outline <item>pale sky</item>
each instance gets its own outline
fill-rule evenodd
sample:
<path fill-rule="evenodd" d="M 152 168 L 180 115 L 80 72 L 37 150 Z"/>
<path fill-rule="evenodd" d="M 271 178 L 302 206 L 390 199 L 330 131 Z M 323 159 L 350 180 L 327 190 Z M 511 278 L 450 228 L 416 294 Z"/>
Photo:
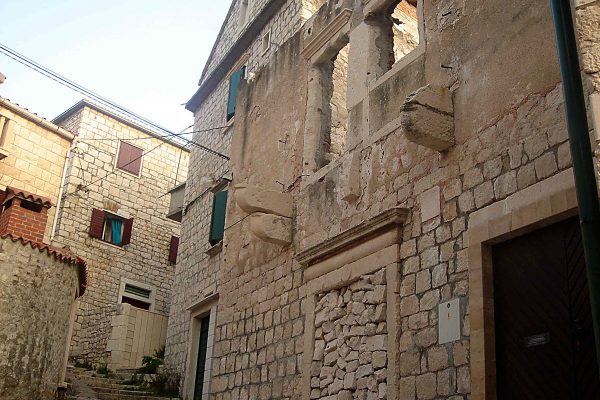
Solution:
<path fill-rule="evenodd" d="M 204 65 L 229 7 L 230 0 L 51 0 L 0 0 L 0 43 L 122 106 L 173 131 L 178 131 L 192 124 L 192 114 L 182 106 L 194 93 Z M 80 100 L 82 96 L 29 69 L 0 53 L 0 71 L 8 78 L 0 87 L 0 96 L 7 98 L 48 119 L 52 119 Z"/>

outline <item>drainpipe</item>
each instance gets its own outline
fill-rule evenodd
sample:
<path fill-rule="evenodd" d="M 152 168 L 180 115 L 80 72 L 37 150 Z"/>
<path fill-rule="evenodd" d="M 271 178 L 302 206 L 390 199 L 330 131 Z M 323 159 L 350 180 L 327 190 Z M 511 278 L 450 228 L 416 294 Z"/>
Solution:
<path fill-rule="evenodd" d="M 50 244 L 52 244 L 55 236 L 59 218 L 61 216 L 61 207 L 63 203 L 63 196 L 67 174 L 68 169 L 70 165 L 71 160 L 70 160 L 73 154 L 73 150 L 77 145 L 77 138 L 75 135 L 70 146 L 66 155 L 65 162 L 63 169 L 60 187 L 57 201 L 56 210 L 54 218 L 50 235 Z"/>
<path fill-rule="evenodd" d="M 579 214 L 585 258 L 595 339 L 596 353 L 600 373 L 600 216 L 600 207 L 588 124 L 574 24 L 570 0 L 551 0 L 557 41 L 558 55 L 563 85 L 568 130 L 579 210 Z"/>

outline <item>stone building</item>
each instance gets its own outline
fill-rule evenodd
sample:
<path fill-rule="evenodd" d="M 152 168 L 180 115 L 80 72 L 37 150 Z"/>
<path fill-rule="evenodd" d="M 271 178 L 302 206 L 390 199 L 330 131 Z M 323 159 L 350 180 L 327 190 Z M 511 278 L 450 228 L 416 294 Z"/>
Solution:
<path fill-rule="evenodd" d="M 0 398 L 8 400 L 39 399 L 54 399 L 58 388 L 66 388 L 65 377 L 69 344 L 77 298 L 84 294 L 86 282 L 84 261 L 67 251 L 31 241 L 12 234 L 0 234 Z"/>
<path fill-rule="evenodd" d="M 72 133 L 5 99 L 0 99 L 0 399 L 53 399 L 59 387 L 65 389 L 65 377 L 69 344 L 78 298 L 85 293 L 87 282 L 86 262 L 69 251 L 48 245 L 55 214 L 55 205 L 59 197 L 67 159 L 74 137 Z"/>
<path fill-rule="evenodd" d="M 13 187 L 17 191 L 25 191 L 31 194 L 47 198 L 51 204 L 56 205 L 59 197 L 66 164 L 71 145 L 75 137 L 72 133 L 5 99 L 0 98 L 0 201 L 3 202 L 6 196 L 6 187 Z M 49 243 L 52 228 L 55 218 L 55 207 L 47 207 L 48 219 L 42 241 Z"/>
<path fill-rule="evenodd" d="M 59 206 L 58 222 L 52 238 L 55 245 L 69 248 L 88 261 L 89 275 L 88 291 L 78 309 L 72 344 L 72 356 L 98 364 L 107 364 L 111 368 L 140 366 L 142 357 L 153 353 L 164 344 L 174 268 L 172 247 L 177 245 L 180 230 L 179 223 L 167 218 L 169 189 L 186 180 L 188 152 L 186 147 L 156 131 L 140 125 L 86 101 L 81 101 L 56 118 L 53 122 L 75 133 L 77 140 L 69 160 L 63 192 Z M 131 312 L 131 308 L 119 305 L 124 303 L 131 305 L 139 312 Z"/>
<path fill-rule="evenodd" d="M 541 0 L 524 0 L 517 2 L 346 0 L 322 2 L 311 17 L 296 1 L 272 1 L 265 5 L 238 0 L 233 3 L 196 92 L 186 106 L 195 114 L 195 140 L 231 159 L 193 149 L 182 214 L 182 239 L 175 279 L 166 350 L 167 362 L 183 375 L 182 396 L 186 399 L 460 399 L 569 398 L 594 399 L 600 393 L 572 170 L 550 4 Z M 600 73 L 599 58 L 600 2 L 576 1 L 576 17 L 594 149 L 598 147 Z M 284 19 L 287 31 L 272 30 Z M 255 17 L 246 17 L 253 6 Z"/>

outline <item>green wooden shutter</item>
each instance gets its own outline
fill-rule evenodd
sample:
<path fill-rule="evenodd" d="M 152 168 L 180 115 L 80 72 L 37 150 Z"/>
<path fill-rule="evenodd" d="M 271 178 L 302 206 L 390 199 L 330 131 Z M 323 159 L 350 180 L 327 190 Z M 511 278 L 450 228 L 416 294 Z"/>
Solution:
<path fill-rule="evenodd" d="M 214 196 L 213 205 L 210 233 L 209 241 L 211 245 L 215 245 L 223 239 L 224 234 L 226 211 L 227 199 L 228 191 L 217 192 Z"/>
<path fill-rule="evenodd" d="M 246 67 L 242 68 L 231 75 L 230 80 L 227 109 L 227 122 L 235 115 L 237 96 L 239 85 L 241 81 L 245 74 Z"/>

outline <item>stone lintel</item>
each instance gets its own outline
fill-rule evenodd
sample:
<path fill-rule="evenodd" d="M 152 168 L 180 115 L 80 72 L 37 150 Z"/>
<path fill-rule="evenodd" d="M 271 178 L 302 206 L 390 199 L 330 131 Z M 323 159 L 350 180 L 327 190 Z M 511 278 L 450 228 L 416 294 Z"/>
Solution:
<path fill-rule="evenodd" d="M 452 97 L 451 93 L 448 88 L 431 85 L 428 85 L 419 89 L 408 97 L 402 107 L 401 114 L 401 128 L 403 132 L 410 141 L 437 151 L 444 151 L 453 146 L 455 142 L 454 133 L 454 121 Z"/>
<path fill-rule="evenodd" d="M 235 197 L 237 205 L 245 212 L 249 214 L 258 213 L 272 214 L 290 218 L 292 217 L 293 209 L 293 199 L 291 194 L 278 192 L 273 190 L 264 189 L 244 184 L 235 185 Z"/>
<path fill-rule="evenodd" d="M 341 11 L 322 31 L 307 44 L 301 52 L 301 55 L 306 59 L 310 59 L 327 43 L 350 21 L 352 14 L 352 10 L 347 8 Z"/>
<path fill-rule="evenodd" d="M 296 256 L 297 261 L 305 267 L 308 267 L 312 265 L 334 256 L 346 250 L 372 238 L 383 234 L 403 224 L 408 214 L 408 209 L 397 207 L 388 210 L 355 227 L 349 229 L 336 236 L 300 252 Z"/>
<path fill-rule="evenodd" d="M 253 213 L 250 218 L 250 231 L 260 239 L 266 242 L 285 246 L 291 243 L 292 239 L 292 220 L 293 219 L 277 215 L 260 213 Z"/>

